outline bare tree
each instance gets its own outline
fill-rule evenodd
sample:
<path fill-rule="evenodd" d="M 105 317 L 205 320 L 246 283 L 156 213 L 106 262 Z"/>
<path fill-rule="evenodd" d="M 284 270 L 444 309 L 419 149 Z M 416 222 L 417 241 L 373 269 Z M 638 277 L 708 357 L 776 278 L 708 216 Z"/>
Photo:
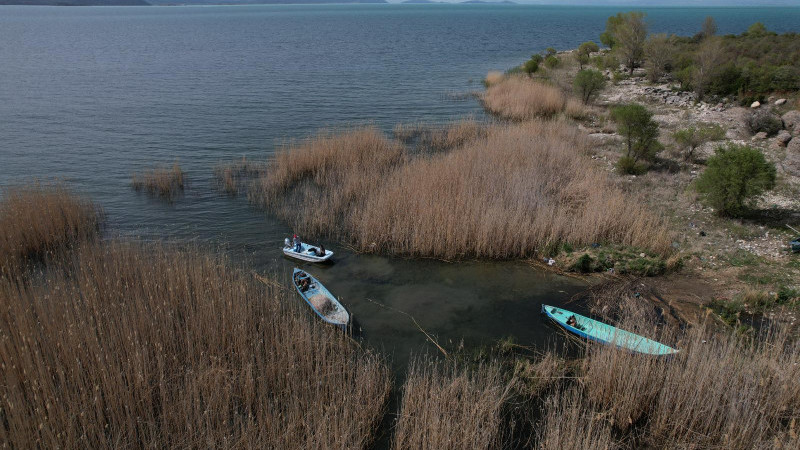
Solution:
<path fill-rule="evenodd" d="M 616 46 L 615 50 L 632 76 L 634 68 L 639 66 L 644 56 L 644 45 L 647 35 L 647 27 L 644 21 L 644 13 L 640 12 L 629 12 L 623 15 L 624 21 L 614 29 Z"/>
<path fill-rule="evenodd" d="M 723 61 L 723 55 L 721 43 L 719 37 L 712 37 L 703 41 L 699 47 L 695 57 L 695 67 L 692 75 L 693 85 L 695 90 L 701 99 L 706 93 L 713 77 L 717 72 Z"/>
<path fill-rule="evenodd" d="M 703 22 L 702 29 L 701 33 L 704 39 L 707 39 L 715 35 L 717 31 L 717 26 L 713 17 L 707 16 Z"/>
<path fill-rule="evenodd" d="M 666 72 L 667 66 L 672 63 L 674 52 L 674 47 L 666 34 L 662 33 L 649 36 L 644 45 L 645 66 L 649 80 L 656 83 Z"/>

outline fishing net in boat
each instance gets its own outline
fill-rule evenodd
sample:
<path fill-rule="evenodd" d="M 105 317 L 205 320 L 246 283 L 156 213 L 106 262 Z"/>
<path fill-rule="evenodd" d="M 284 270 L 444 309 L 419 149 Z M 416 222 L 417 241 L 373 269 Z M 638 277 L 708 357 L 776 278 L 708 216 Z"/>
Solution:
<path fill-rule="evenodd" d="M 309 298 L 311 303 L 318 312 L 323 315 L 327 315 L 335 311 L 336 309 L 335 305 L 332 303 L 328 297 L 322 294 L 315 294 Z"/>

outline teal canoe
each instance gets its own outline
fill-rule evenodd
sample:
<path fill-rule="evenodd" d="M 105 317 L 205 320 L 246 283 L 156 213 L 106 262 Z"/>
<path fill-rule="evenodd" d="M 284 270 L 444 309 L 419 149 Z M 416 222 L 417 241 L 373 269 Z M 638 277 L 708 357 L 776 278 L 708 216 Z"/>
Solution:
<path fill-rule="evenodd" d="M 584 338 L 630 350 L 637 353 L 661 356 L 672 355 L 679 351 L 658 342 L 587 317 L 559 308 L 542 304 L 542 312 L 568 331 Z M 575 322 L 570 324 L 569 318 L 574 316 Z"/>

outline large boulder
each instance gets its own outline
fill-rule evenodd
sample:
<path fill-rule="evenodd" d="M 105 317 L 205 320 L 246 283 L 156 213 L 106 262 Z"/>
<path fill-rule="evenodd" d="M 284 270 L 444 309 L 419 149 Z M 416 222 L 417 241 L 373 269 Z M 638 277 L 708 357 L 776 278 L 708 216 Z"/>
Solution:
<path fill-rule="evenodd" d="M 781 130 L 778 134 L 775 140 L 778 146 L 783 147 L 787 146 L 787 144 L 791 141 L 792 137 L 790 133 L 786 130 Z"/>
<path fill-rule="evenodd" d="M 784 114 L 781 118 L 782 119 L 784 128 L 789 131 L 794 135 L 797 135 L 800 130 L 800 111 L 793 110 Z"/>
<path fill-rule="evenodd" d="M 786 148 L 786 157 L 783 162 L 783 166 L 786 172 L 791 175 L 800 177 L 800 138 L 793 138 L 788 144 Z"/>

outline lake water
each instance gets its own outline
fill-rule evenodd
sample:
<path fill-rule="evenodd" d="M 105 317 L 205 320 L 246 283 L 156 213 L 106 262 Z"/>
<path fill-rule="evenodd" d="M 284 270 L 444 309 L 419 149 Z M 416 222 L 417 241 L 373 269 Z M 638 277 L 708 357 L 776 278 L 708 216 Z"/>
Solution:
<path fill-rule="evenodd" d="M 58 177 L 99 202 L 107 210 L 111 235 L 207 243 L 248 259 L 256 270 L 287 274 L 294 264 L 279 257 L 283 238 L 292 231 L 278 220 L 250 207 L 245 200 L 218 195 L 211 186 L 213 165 L 241 157 L 266 158 L 284 140 L 306 136 L 320 128 L 372 123 L 387 130 L 398 122 L 441 122 L 471 115 L 483 117 L 475 100 L 454 101 L 451 94 L 478 89 L 486 71 L 512 67 L 547 47 L 568 49 L 600 35 L 607 19 L 621 8 L 502 5 L 383 5 L 80 8 L 0 6 L 0 185 Z M 586 287 L 582 282 L 536 270 L 523 263 L 447 263 L 355 255 L 328 243 L 337 253 L 336 264 L 311 269 L 357 316 L 368 341 L 384 348 L 402 365 L 410 351 L 425 350 L 424 337 L 406 316 L 378 306 L 367 298 L 409 313 L 442 341 L 480 343 L 511 335 L 524 345 L 544 345 L 556 335 L 537 314 L 542 301 L 560 304 Z M 758 20 L 775 32 L 800 31 L 800 8 L 645 8 L 651 31 L 695 34 L 708 14 L 716 18 L 720 33 L 739 33 Z M 157 164 L 170 164 L 175 160 L 187 171 L 190 183 L 185 195 L 171 205 L 131 191 L 131 174 Z"/>

